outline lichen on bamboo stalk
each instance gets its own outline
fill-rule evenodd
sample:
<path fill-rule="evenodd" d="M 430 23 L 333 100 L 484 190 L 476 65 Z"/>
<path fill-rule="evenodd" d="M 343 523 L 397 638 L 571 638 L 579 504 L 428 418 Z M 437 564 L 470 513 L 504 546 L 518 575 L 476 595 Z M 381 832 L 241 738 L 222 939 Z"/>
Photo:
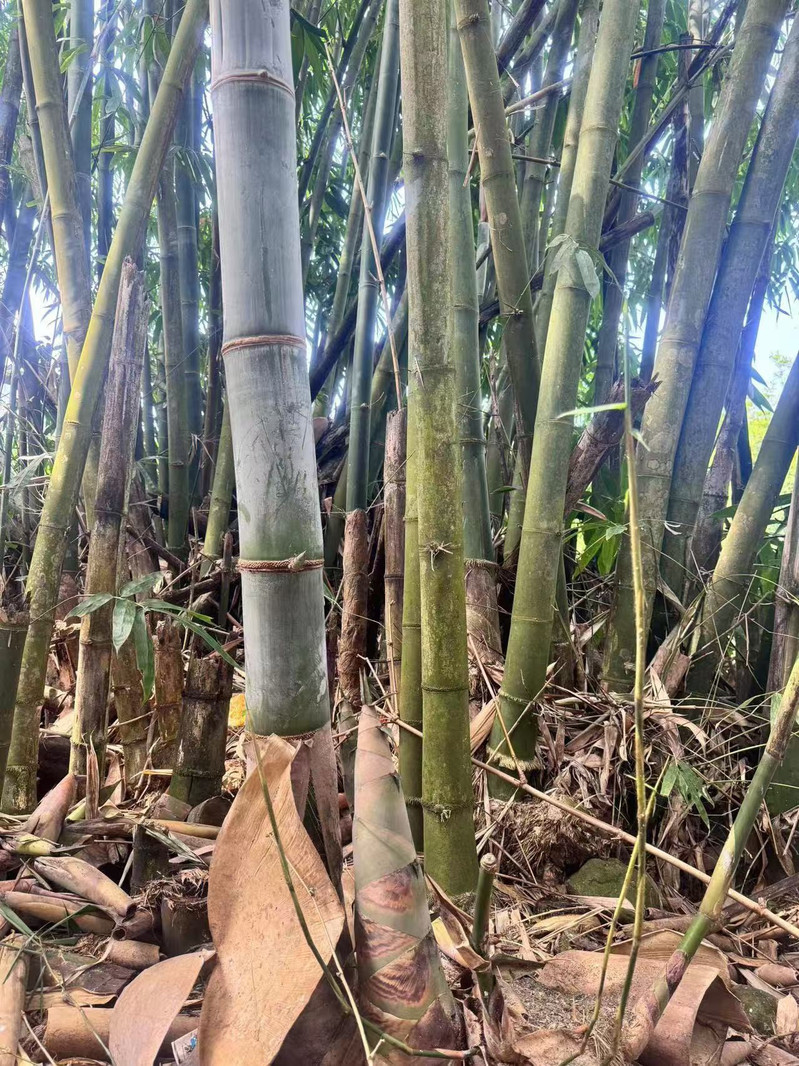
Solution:
<path fill-rule="evenodd" d="M 3 810 L 23 811 L 34 807 L 39 724 L 39 708 L 44 686 L 47 657 L 66 543 L 91 439 L 93 416 L 103 384 L 112 340 L 114 314 L 123 260 L 139 250 L 185 80 L 192 68 L 206 18 L 207 0 L 187 0 L 180 30 L 166 65 L 163 81 L 135 161 L 78 364 L 53 467 L 28 579 L 26 594 L 31 606 L 32 624 L 27 638 L 16 701 L 14 726 L 2 802 Z"/>

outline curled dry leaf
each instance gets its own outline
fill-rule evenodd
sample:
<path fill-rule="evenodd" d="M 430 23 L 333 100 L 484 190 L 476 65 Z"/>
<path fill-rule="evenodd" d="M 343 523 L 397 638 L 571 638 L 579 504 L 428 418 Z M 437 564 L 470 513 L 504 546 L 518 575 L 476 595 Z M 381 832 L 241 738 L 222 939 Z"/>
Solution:
<path fill-rule="evenodd" d="M 123 991 L 111 1015 L 108 1046 L 116 1066 L 152 1066 L 174 1020 L 180 1011 L 205 966 L 213 957 L 213 951 L 207 949 L 165 960 L 139 974 Z"/>
<path fill-rule="evenodd" d="M 229 1066 L 233 1063 L 267 1063 L 275 1061 L 285 1041 L 287 1062 L 320 1063 L 342 1028 L 343 1013 L 335 1001 L 299 923 L 282 868 L 257 765 L 239 791 L 219 833 L 209 875 L 208 918 L 219 959 L 207 989 L 199 1026 L 203 1066 Z M 328 964 L 345 928 L 344 912 L 323 865 L 298 816 L 291 787 L 292 745 L 278 737 L 256 738 L 265 786 L 269 788 L 277 828 L 299 904 L 315 947 Z"/>
<path fill-rule="evenodd" d="M 750 1026 L 740 1004 L 725 985 L 725 974 L 716 967 L 692 962 L 639 1059 L 642 1066 L 689 1066 L 717 1060 L 729 1026 L 741 1031 L 748 1031 Z M 595 997 L 599 989 L 602 960 L 602 952 L 568 951 L 557 956 L 544 966 L 539 976 L 539 984 L 561 994 Z M 639 956 L 633 980 L 630 1000 L 631 1004 L 649 989 L 662 970 L 662 962 L 657 958 Z M 606 1002 L 621 994 L 629 961 L 624 955 L 610 954 L 608 961 L 605 989 Z"/>
<path fill-rule="evenodd" d="M 53 842 L 58 841 L 67 814 L 75 799 L 77 787 L 77 780 L 74 774 L 67 774 L 57 785 L 46 794 L 24 824 L 23 831 Z"/>
<path fill-rule="evenodd" d="M 766 963 L 754 969 L 755 974 L 762 980 L 776 988 L 780 988 L 789 987 L 797 984 L 797 972 L 793 967 L 777 963 Z"/>
<path fill-rule="evenodd" d="M 799 1005 L 792 995 L 786 994 L 780 1000 L 777 1006 L 775 1030 L 778 1035 L 783 1036 L 791 1035 L 797 1032 L 799 1028 Z"/>

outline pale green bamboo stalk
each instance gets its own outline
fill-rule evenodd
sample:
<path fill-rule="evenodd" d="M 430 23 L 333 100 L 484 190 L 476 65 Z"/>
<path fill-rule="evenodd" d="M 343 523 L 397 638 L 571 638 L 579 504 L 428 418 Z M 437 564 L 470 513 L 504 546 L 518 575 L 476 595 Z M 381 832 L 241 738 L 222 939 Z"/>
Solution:
<path fill-rule="evenodd" d="M 409 365 L 415 381 L 417 466 L 416 481 L 422 638 L 421 661 L 424 731 L 422 762 L 422 798 L 426 870 L 450 894 L 473 890 L 477 876 L 469 743 L 468 674 L 463 542 L 461 461 L 455 410 L 455 367 L 447 335 L 447 317 L 442 311 L 449 299 L 449 194 L 446 144 L 448 75 L 447 54 L 449 7 L 447 0 L 428 0 L 423 13 L 413 0 L 400 0 L 406 214 L 407 281 L 409 298 Z"/>
<path fill-rule="evenodd" d="M 534 330 L 530 275 L 510 144 L 487 0 L 456 0 L 455 6 L 478 148 L 481 176 L 491 233 L 493 255 L 501 313 L 504 320 L 503 339 L 515 398 L 516 436 L 524 480 L 529 467 L 533 427 L 535 422 L 540 370 Z"/>
<path fill-rule="evenodd" d="M 238 495 L 241 582 L 245 641 L 247 726 L 255 734 L 300 738 L 313 734 L 312 775 L 332 878 L 340 876 L 341 851 L 326 661 L 322 544 L 305 333 L 305 316 L 301 273 L 294 96 L 289 0 L 273 2 L 266 19 L 261 0 L 242 0 L 234 6 L 224 0 L 213 0 L 211 7 L 212 43 L 212 86 L 224 317 L 223 351 Z M 322 798 L 333 798 L 337 811 L 325 809 Z"/>
<path fill-rule="evenodd" d="M 69 113 L 74 115 L 71 130 L 72 151 L 77 181 L 77 195 L 83 222 L 84 244 L 88 271 L 90 267 L 92 198 L 91 179 L 92 157 L 92 102 L 91 79 L 92 53 L 94 33 L 94 0 L 72 0 L 70 8 L 68 48 L 75 54 L 71 57 L 67 71 L 67 96 Z M 83 84 L 87 76 L 88 84 Z"/>
<path fill-rule="evenodd" d="M 44 686 L 48 651 L 68 531 L 91 439 L 93 416 L 102 387 L 110 350 L 119 281 L 124 258 L 138 253 L 185 82 L 192 68 L 206 18 L 207 0 L 187 0 L 181 27 L 165 69 L 163 80 L 137 155 L 78 364 L 53 467 L 28 578 L 27 594 L 31 607 L 31 624 L 26 642 L 15 707 L 15 718 L 2 801 L 3 810 L 24 811 L 35 805 L 40 702 Z"/>
<path fill-rule="evenodd" d="M 709 691 L 719 662 L 724 653 L 750 584 L 755 555 L 770 520 L 777 497 L 782 488 L 799 441 L 799 357 L 796 357 L 763 440 L 753 469 L 726 536 L 708 588 L 703 605 L 699 649 L 688 676 L 688 687 L 701 694 Z"/>
<path fill-rule="evenodd" d="M 675 457 L 722 245 L 731 198 L 742 154 L 786 9 L 786 0 L 750 0 L 736 41 L 689 205 L 663 335 L 658 349 L 656 371 L 660 385 L 645 409 L 640 432 L 647 446 L 638 450 L 637 460 L 640 484 L 647 629 L 656 595 L 660 557 Z M 623 691 L 630 683 L 635 628 L 629 550 L 625 541 L 617 567 L 617 602 L 609 632 L 605 661 L 605 677 L 611 688 Z"/>
<path fill-rule="evenodd" d="M 687 543 L 693 530 L 702 497 L 703 486 L 728 385 L 731 378 L 747 308 L 782 195 L 782 191 L 799 133 L 799 24 L 795 19 L 789 34 L 760 129 L 714 287 L 675 459 L 661 566 L 662 576 L 671 589 L 681 597 L 688 558 Z"/>
<path fill-rule="evenodd" d="M 185 558 L 187 551 L 186 537 L 190 505 L 189 474 L 189 403 L 182 317 L 178 229 L 173 169 L 168 164 L 162 174 L 157 193 L 158 230 L 160 253 L 160 291 L 165 362 L 168 440 L 168 487 L 169 513 L 167 531 L 167 547 L 180 558 Z"/>
<path fill-rule="evenodd" d="M 544 352 L 557 276 L 557 272 L 553 270 L 553 261 L 557 248 L 552 246 L 554 241 L 563 234 L 571 191 L 583 114 L 596 39 L 599 17 L 599 0 L 582 0 L 580 11 L 580 26 L 574 71 L 561 152 L 557 195 L 550 233 L 550 246 L 546 251 L 543 285 L 535 310 L 535 329 L 538 350 Z"/>
<path fill-rule="evenodd" d="M 4 230 L 8 239 L 8 231 L 6 227 L 6 212 L 12 191 L 12 185 L 10 175 L 10 165 L 15 141 L 22 86 L 22 67 L 19 34 L 19 20 L 15 18 L 10 28 L 5 62 L 0 90 L 0 230 Z"/>
<path fill-rule="evenodd" d="M 590 76 L 565 228 L 567 242 L 558 273 L 547 337 L 512 616 L 498 717 L 490 742 L 491 757 L 502 767 L 529 771 L 534 765 L 537 727 L 534 704 L 544 686 L 552 636 L 558 574 L 561 563 L 564 504 L 572 437 L 572 417 L 565 414 L 575 408 L 591 299 L 586 280 L 598 245 L 635 29 L 637 8 L 627 0 L 607 0 L 602 15 Z M 513 751 L 509 749 L 504 730 L 510 734 Z"/>
<path fill-rule="evenodd" d="M 722 926 L 722 916 L 727 897 L 767 791 L 776 771 L 782 764 L 794 726 L 799 698 L 799 658 L 793 667 L 771 726 L 769 738 L 713 871 L 698 913 L 664 968 L 663 973 L 648 992 L 641 997 L 625 1030 L 623 1047 L 627 1061 L 636 1060 L 647 1044 L 654 1028 L 670 1001 L 703 940 Z"/>
<path fill-rule="evenodd" d="M 597 343 L 593 401 L 595 405 L 606 404 L 616 370 L 616 354 L 631 240 L 621 242 L 613 248 L 608 257 L 612 277 L 603 294 L 603 313 Z M 627 142 L 630 147 L 636 145 L 648 128 L 660 55 L 656 52 L 641 59 Z M 643 52 L 656 50 L 660 44 L 665 14 L 666 0 L 650 0 L 647 6 L 647 21 L 642 47 Z M 623 191 L 615 224 L 623 225 L 635 216 L 639 197 L 634 192 Z M 646 156 L 642 152 L 627 174 L 624 182 L 634 187 L 639 187 Z"/>
<path fill-rule="evenodd" d="M 205 538 L 202 552 L 203 556 L 202 573 L 209 572 L 214 562 L 221 557 L 223 538 L 228 529 L 232 496 L 235 479 L 229 406 L 225 403 L 210 500 Z"/>
<path fill-rule="evenodd" d="M 397 9 L 398 0 L 387 0 L 384 27 L 378 90 L 367 191 L 370 218 L 365 216 L 362 240 L 357 314 L 350 393 L 350 428 L 348 448 L 347 512 L 366 509 L 368 502 L 369 449 L 371 421 L 371 406 L 370 399 L 373 370 L 374 332 L 380 293 L 371 234 L 379 240 L 383 230 L 387 193 L 387 175 L 392 135 L 395 122 L 399 65 L 399 29 Z"/>
<path fill-rule="evenodd" d="M 545 164 L 529 161 L 525 163 L 521 195 L 521 208 L 522 220 L 525 231 L 529 266 L 535 271 L 545 249 L 539 247 L 539 236 L 541 201 L 548 169 Z M 541 86 L 545 88 L 562 80 L 566 62 L 570 48 L 579 0 L 563 0 L 558 5 L 546 67 Z M 533 128 L 526 141 L 526 154 L 539 159 L 548 158 L 550 152 L 555 120 L 560 100 L 558 94 L 552 93 L 546 99 L 542 108 L 535 115 Z"/>

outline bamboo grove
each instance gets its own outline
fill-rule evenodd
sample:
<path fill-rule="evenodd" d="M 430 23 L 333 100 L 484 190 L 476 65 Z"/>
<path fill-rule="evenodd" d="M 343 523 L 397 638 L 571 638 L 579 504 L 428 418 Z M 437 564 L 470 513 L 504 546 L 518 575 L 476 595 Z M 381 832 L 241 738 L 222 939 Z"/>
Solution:
<path fill-rule="evenodd" d="M 481 911 L 496 862 L 476 817 L 523 818 L 549 786 L 541 750 L 564 754 L 563 707 L 586 707 L 599 732 L 619 713 L 631 734 L 612 732 L 610 761 L 628 764 L 633 778 L 616 811 L 646 845 L 643 735 L 664 707 L 678 718 L 673 740 L 701 727 L 711 738 L 728 715 L 746 723 L 737 758 L 747 792 L 697 919 L 681 949 L 683 962 L 722 921 L 720 907 L 764 803 L 773 815 L 797 807 L 799 746 L 793 738 L 799 646 L 799 368 L 792 314 L 799 287 L 799 24 L 786 0 L 253 0 L 12 0 L 0 8 L 0 409 L 3 466 L 0 493 L 0 825 L 23 825 L 53 781 L 52 759 L 75 783 L 76 819 L 100 817 L 112 768 L 124 781 L 117 802 L 167 818 L 218 796 L 231 752 L 229 709 L 243 691 L 248 775 L 239 800 L 261 804 L 254 777 L 280 765 L 337 894 L 353 860 L 363 1018 L 407 1047 L 464 1047 L 457 1009 L 435 958 L 422 871 L 449 896 Z M 406 1001 L 379 930 L 406 934 L 427 983 L 423 1003 Z M 661 981 L 628 1017 L 622 1046 L 639 1055 L 674 990 Z M 134 830 L 131 882 L 141 888 L 168 869 L 163 844 Z M 699 818 L 716 793 L 686 789 L 682 798 Z M 649 818 L 668 820 L 663 789 L 649 800 Z M 689 779 L 678 754 L 659 782 Z M 378 902 L 401 882 L 394 916 Z M 476 786 L 475 762 L 486 770 L 485 796 Z"/>

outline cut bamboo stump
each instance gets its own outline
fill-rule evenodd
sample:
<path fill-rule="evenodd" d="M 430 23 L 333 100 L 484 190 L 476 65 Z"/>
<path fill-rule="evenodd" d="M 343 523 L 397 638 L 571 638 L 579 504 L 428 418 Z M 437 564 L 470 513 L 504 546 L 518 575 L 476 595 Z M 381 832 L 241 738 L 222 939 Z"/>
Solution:
<path fill-rule="evenodd" d="M 230 665 L 216 655 L 202 659 L 194 659 L 189 666 L 187 682 L 183 697 L 183 714 L 181 719 L 175 764 L 169 791 L 171 796 L 194 807 L 218 793 L 221 786 L 224 769 L 229 705 L 232 692 L 233 671 Z"/>

